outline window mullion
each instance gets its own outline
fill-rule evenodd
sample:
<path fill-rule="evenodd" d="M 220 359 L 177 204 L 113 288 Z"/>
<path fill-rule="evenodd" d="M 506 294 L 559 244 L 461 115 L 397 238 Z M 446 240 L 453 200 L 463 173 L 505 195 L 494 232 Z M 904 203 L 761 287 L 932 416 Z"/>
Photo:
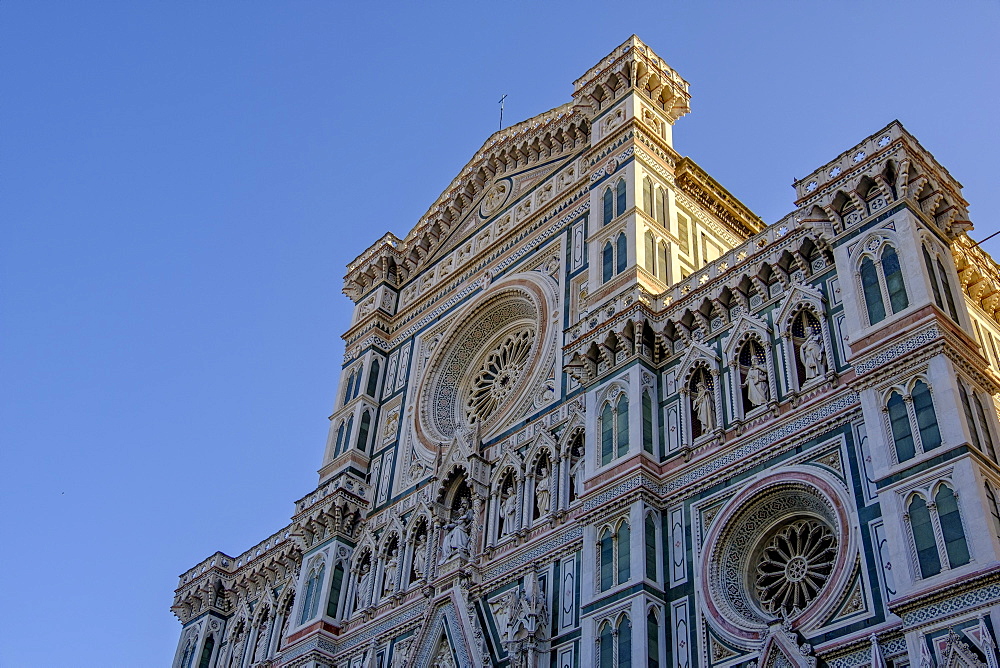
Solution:
<path fill-rule="evenodd" d="M 934 533 L 937 550 L 943 571 L 951 569 L 951 565 L 947 553 L 943 532 L 941 526 L 937 508 L 937 504 L 933 496 L 930 496 L 927 505 Z"/>

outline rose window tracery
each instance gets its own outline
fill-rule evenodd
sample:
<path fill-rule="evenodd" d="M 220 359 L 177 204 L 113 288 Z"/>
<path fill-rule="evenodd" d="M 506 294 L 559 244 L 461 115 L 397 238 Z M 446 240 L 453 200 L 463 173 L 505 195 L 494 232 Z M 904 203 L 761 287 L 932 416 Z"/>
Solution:
<path fill-rule="evenodd" d="M 809 519 L 794 522 L 783 527 L 774 535 L 762 550 L 756 565 L 755 591 L 762 608 L 768 612 L 784 616 L 791 616 L 803 609 L 816 598 L 827 582 L 833 569 L 837 551 L 837 540 L 830 528 L 817 520 Z"/>
<path fill-rule="evenodd" d="M 509 335 L 500 342 L 486 357 L 473 379 L 465 405 L 465 415 L 469 425 L 489 419 L 511 394 L 522 372 L 528 364 L 534 338 L 532 330 L 525 329 Z"/>

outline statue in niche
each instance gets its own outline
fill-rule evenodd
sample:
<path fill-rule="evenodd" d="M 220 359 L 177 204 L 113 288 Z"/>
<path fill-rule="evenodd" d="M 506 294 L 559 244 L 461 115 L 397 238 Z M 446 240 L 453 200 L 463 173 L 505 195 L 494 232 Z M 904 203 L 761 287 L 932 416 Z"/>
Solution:
<path fill-rule="evenodd" d="M 443 639 L 439 650 L 430 664 L 431 668 L 455 668 L 455 664 L 453 656 L 447 641 Z"/>
<path fill-rule="evenodd" d="M 395 588 L 395 583 L 399 567 L 398 550 L 393 549 L 390 554 L 384 568 L 384 576 L 383 595 L 391 594 Z"/>
<path fill-rule="evenodd" d="M 442 546 L 441 564 L 442 563 L 456 556 L 468 558 L 470 541 L 469 532 L 473 517 L 468 498 L 463 497 L 454 520 L 444 526 L 449 531 L 445 536 Z"/>
<path fill-rule="evenodd" d="M 572 485 L 572 498 L 579 498 L 582 494 L 585 474 L 584 463 L 584 453 L 581 445 L 578 451 L 575 447 L 571 452 L 570 478 Z"/>
<path fill-rule="evenodd" d="M 803 343 L 800 352 L 800 359 L 805 369 L 805 375 L 807 381 L 826 374 L 825 352 L 823 347 L 821 333 L 815 332 Z"/>
<path fill-rule="evenodd" d="M 695 389 L 693 403 L 696 416 L 702 427 L 702 431 L 707 431 L 714 427 L 714 405 L 710 390 L 706 382 L 699 382 Z"/>
<path fill-rule="evenodd" d="M 500 506 L 500 513 L 503 524 L 501 534 L 501 536 L 505 536 L 511 533 L 516 529 L 515 524 L 517 509 L 517 504 L 516 489 L 513 483 L 504 491 L 503 499 Z"/>
<path fill-rule="evenodd" d="M 361 568 L 358 579 L 356 594 L 356 603 L 355 610 L 361 610 L 369 606 L 370 602 L 369 593 L 370 595 L 372 577 L 371 570 L 368 563 L 364 563 Z"/>
<path fill-rule="evenodd" d="M 536 482 L 535 497 L 537 509 L 540 516 L 548 513 L 550 509 L 551 483 L 547 465 L 543 464 L 539 472 Z"/>
<path fill-rule="evenodd" d="M 424 576 L 426 563 L 426 539 L 424 534 L 420 532 L 417 536 L 413 547 L 412 566 L 413 573 L 417 579 Z"/>
<path fill-rule="evenodd" d="M 746 373 L 746 377 L 743 385 L 747 390 L 747 399 L 753 407 L 757 407 L 763 404 L 767 401 L 769 394 L 768 380 L 766 372 L 757 360 L 754 360 Z"/>

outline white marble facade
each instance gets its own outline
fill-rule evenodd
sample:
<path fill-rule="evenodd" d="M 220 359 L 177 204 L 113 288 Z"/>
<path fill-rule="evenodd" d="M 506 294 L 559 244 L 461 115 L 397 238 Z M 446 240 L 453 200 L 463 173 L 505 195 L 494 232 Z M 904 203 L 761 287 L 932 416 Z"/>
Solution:
<path fill-rule="evenodd" d="M 318 486 L 296 502 L 290 523 L 237 557 L 218 552 L 182 575 L 172 608 L 183 625 L 173 665 L 177 668 L 276 666 L 358 668 L 474 666 L 576 668 L 730 666 L 995 665 L 995 624 L 1000 623 L 1000 530 L 997 408 L 1000 269 L 966 234 L 972 229 L 959 183 L 896 121 L 796 182 L 793 211 L 767 224 L 672 146 L 672 124 L 688 112 L 688 83 L 634 36 L 576 81 L 572 102 L 494 134 L 404 239 L 388 234 L 350 265 L 344 288 L 356 306 Z"/>

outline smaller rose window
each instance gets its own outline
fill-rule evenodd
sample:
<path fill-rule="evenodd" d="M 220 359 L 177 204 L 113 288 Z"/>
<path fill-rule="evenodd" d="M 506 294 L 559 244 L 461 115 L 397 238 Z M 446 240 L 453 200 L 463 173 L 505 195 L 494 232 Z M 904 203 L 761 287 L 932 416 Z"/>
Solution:
<path fill-rule="evenodd" d="M 465 405 L 465 413 L 469 425 L 485 421 L 502 406 L 513 390 L 522 372 L 528 363 L 534 338 L 532 330 L 526 329 L 506 336 L 485 358 L 472 381 Z"/>
<path fill-rule="evenodd" d="M 837 552 L 837 540 L 830 528 L 823 523 L 812 519 L 796 521 L 785 526 L 775 534 L 763 549 L 757 562 L 755 587 L 758 600 L 765 611 L 787 617 L 795 615 L 816 598 L 830 578 Z"/>

